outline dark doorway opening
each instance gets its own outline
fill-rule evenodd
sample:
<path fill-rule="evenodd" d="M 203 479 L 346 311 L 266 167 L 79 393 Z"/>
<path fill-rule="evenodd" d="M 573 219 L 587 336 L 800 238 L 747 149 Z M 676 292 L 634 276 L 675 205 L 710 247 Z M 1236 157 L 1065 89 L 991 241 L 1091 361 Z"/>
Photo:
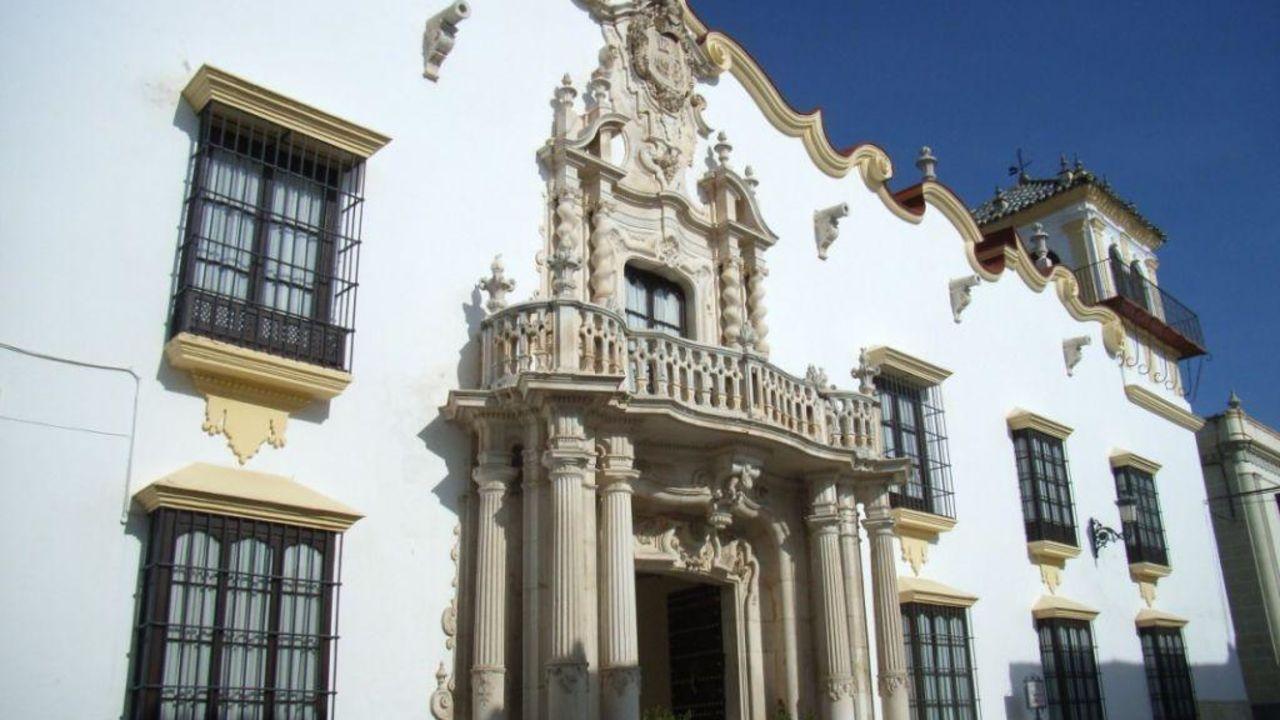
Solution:
<path fill-rule="evenodd" d="M 667 637 L 670 655 L 669 674 L 672 713 L 677 717 L 687 717 L 691 720 L 722 720 L 726 719 L 725 660 L 722 614 L 721 588 L 709 585 L 700 585 L 688 589 L 675 591 L 667 595 Z"/>

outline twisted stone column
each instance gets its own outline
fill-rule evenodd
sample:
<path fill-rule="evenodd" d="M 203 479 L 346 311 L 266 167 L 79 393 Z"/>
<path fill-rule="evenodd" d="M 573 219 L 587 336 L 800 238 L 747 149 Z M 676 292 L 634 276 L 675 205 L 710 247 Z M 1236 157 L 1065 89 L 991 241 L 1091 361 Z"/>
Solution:
<path fill-rule="evenodd" d="M 518 473 L 511 461 L 511 455 L 503 450 L 502 441 L 488 428 L 481 431 L 481 451 L 472 477 L 477 485 L 478 504 L 477 523 L 474 644 L 471 680 L 473 716 L 478 720 L 505 720 L 506 640 L 506 569 L 507 540 L 503 517 L 507 489 Z"/>
<path fill-rule="evenodd" d="M 871 687 L 871 665 L 866 621 L 863 567 L 856 504 L 851 488 L 840 487 L 840 530 L 841 552 L 851 653 L 851 663 L 854 682 L 853 697 L 856 717 L 870 720 L 874 714 L 873 699 Z"/>
<path fill-rule="evenodd" d="M 600 639 L 602 678 L 601 697 L 601 717 L 619 720 L 639 720 L 641 672 L 638 663 L 638 645 L 634 553 L 633 549 L 632 484 L 639 474 L 634 470 L 634 451 L 629 437 L 614 434 L 606 439 L 606 453 L 600 475 L 600 574 L 602 581 L 600 595 Z"/>
<path fill-rule="evenodd" d="M 588 681 L 584 642 L 578 626 L 583 569 L 581 488 L 592 461 L 592 453 L 585 436 L 583 416 L 579 409 L 556 408 L 551 413 L 548 446 L 543 458 L 550 480 L 550 594 L 547 681 L 547 708 L 549 717 L 566 720 L 587 720 Z"/>
<path fill-rule="evenodd" d="M 813 595 L 817 654 L 819 660 L 820 692 L 819 703 L 824 720 L 854 720 L 853 687 L 839 531 L 840 519 L 838 511 L 837 479 L 832 475 L 809 477 L 809 487 L 812 504 L 811 513 L 807 518 L 810 539 L 809 550 L 815 587 Z"/>
<path fill-rule="evenodd" d="M 878 683 L 884 720 L 909 720 L 909 702 L 901 614 L 899 602 L 894 547 L 894 522 L 891 518 L 887 484 L 880 483 L 873 486 L 865 501 L 867 517 L 863 524 L 867 528 L 870 546 L 873 598 L 879 674 Z"/>

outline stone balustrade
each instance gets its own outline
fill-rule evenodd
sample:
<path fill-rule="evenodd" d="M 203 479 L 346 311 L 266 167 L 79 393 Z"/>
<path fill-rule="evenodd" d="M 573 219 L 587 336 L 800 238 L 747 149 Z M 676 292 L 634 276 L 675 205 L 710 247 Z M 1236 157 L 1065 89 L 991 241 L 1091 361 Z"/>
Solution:
<path fill-rule="evenodd" d="M 702 344 L 658 332 L 630 330 L 621 315 L 599 306 L 568 300 L 528 302 L 501 310 L 485 320 L 482 326 L 482 381 L 484 388 L 493 389 L 514 385 L 524 373 L 557 374 L 571 376 L 619 376 L 623 388 L 637 400 L 666 400 L 694 411 L 735 420 L 745 419 L 792 434 L 822 446 L 879 454 L 879 408 L 876 399 L 853 391 L 825 388 L 786 373 L 754 352 Z"/>

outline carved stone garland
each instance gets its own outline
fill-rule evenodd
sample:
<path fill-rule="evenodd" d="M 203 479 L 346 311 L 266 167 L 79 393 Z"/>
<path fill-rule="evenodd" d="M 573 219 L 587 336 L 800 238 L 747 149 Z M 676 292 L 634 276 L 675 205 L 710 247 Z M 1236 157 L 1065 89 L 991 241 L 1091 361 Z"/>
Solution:
<path fill-rule="evenodd" d="M 458 566 L 461 535 L 461 526 L 457 525 L 453 531 L 453 542 L 450 552 L 450 558 L 454 567 L 454 576 L 451 584 L 454 590 L 454 596 L 442 614 L 441 626 L 446 638 L 446 648 L 451 652 L 455 650 L 457 633 L 458 587 Z M 453 677 L 446 670 L 445 662 L 441 662 L 435 674 L 437 686 L 430 699 L 430 707 L 432 715 L 436 720 L 452 720 L 454 716 L 454 707 L 453 692 L 456 686 Z"/>

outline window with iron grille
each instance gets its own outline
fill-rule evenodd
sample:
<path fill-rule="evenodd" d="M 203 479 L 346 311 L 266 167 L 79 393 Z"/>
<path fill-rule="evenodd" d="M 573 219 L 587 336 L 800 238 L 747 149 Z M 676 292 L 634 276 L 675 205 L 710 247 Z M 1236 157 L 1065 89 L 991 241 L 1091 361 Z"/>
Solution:
<path fill-rule="evenodd" d="M 1090 624 L 1086 621 L 1063 619 L 1043 619 L 1036 622 L 1045 681 L 1050 720 L 1104 720 L 1105 714 Z"/>
<path fill-rule="evenodd" d="M 1136 518 L 1133 523 L 1124 523 L 1123 530 L 1129 563 L 1148 562 L 1168 566 L 1168 555 L 1154 478 L 1151 474 L 1130 466 L 1115 467 L 1114 473 L 1118 497 L 1129 498 L 1135 502 Z"/>
<path fill-rule="evenodd" d="M 1154 720 L 1195 720 L 1197 713 L 1192 682 L 1181 632 L 1176 628 L 1153 628 L 1139 629 Z"/>
<path fill-rule="evenodd" d="M 893 376 L 883 375 L 875 381 L 881 407 L 882 431 L 886 455 L 890 457 L 906 457 L 912 461 L 908 481 L 890 494 L 891 505 L 951 517 L 955 517 L 950 471 L 947 451 L 945 422 L 938 385 L 922 387 Z"/>
<path fill-rule="evenodd" d="M 658 275 L 628 265 L 625 269 L 626 290 L 626 320 L 629 328 L 639 330 L 654 330 L 676 336 L 686 336 L 685 299 L 683 291 L 677 284 Z"/>
<path fill-rule="evenodd" d="M 1076 528 L 1069 476 L 1063 443 L 1060 439 L 1032 429 L 1014 431 L 1015 451 L 1027 541 L 1047 540 L 1077 546 Z"/>
<path fill-rule="evenodd" d="M 332 715 L 332 655 L 336 641 L 339 536 L 331 532 L 241 518 L 160 508 L 153 512 L 144 568 L 142 601 L 137 628 L 131 717 L 140 720 L 181 720 L 205 718 L 230 718 L 322 720 Z"/>
<path fill-rule="evenodd" d="M 188 332 L 322 366 L 349 370 L 356 292 L 364 170 L 362 159 L 285 129 L 210 103 L 200 114 L 200 138 L 191 161 L 184 236 L 179 255 L 169 334 Z"/>
<path fill-rule="evenodd" d="M 905 651 L 911 683 L 911 712 L 915 720 L 975 720 L 978 716 L 966 612 L 963 608 L 914 603 L 906 603 L 901 606 L 903 621 Z"/>

